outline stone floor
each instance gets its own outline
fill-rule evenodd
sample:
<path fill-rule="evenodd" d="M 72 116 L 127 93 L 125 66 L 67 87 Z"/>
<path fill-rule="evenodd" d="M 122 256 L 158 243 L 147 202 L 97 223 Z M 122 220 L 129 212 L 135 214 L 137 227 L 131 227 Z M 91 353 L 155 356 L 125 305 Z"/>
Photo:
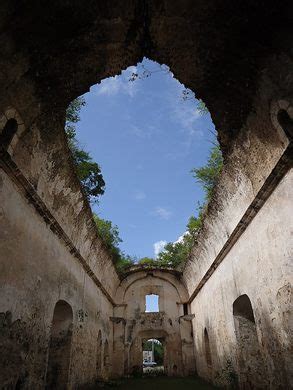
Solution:
<path fill-rule="evenodd" d="M 143 390 L 207 390 L 216 389 L 216 388 L 197 378 L 190 378 L 192 377 L 184 378 L 158 377 L 153 378 L 142 378 L 132 379 L 126 380 L 116 387 L 119 390 L 132 390 L 136 389 Z"/>

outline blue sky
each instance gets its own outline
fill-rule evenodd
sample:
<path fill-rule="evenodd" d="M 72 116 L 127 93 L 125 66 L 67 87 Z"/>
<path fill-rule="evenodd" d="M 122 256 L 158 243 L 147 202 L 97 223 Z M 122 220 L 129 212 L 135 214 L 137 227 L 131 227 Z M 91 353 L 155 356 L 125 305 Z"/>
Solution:
<path fill-rule="evenodd" d="M 195 99 L 183 100 L 182 93 L 184 86 L 173 77 L 172 73 L 153 61 L 145 59 L 142 64 L 153 73 L 149 76 L 129 82 L 132 72 L 142 73 L 141 65 L 130 67 L 120 75 L 106 79 L 91 88 L 90 92 L 84 95 L 86 103 L 81 112 L 81 120 L 77 126 L 77 138 L 84 149 L 90 152 L 94 160 L 101 166 L 106 186 L 105 194 L 100 198 L 99 205 L 93 207 L 95 212 L 102 218 L 111 220 L 119 227 L 120 235 L 123 241 L 120 246 L 125 253 L 140 258 L 146 256 L 154 257 L 164 242 L 176 241 L 185 231 L 186 224 L 190 216 L 196 214 L 197 202 L 203 200 L 203 193 L 200 186 L 190 174 L 191 169 L 205 164 L 214 138 L 215 129 L 209 115 L 201 116 L 197 110 Z"/>

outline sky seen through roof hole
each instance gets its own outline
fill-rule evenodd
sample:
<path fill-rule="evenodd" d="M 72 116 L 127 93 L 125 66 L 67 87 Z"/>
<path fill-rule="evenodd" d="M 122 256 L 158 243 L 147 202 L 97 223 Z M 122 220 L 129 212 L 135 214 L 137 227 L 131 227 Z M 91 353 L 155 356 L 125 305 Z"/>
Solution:
<path fill-rule="evenodd" d="M 99 204 L 92 207 L 101 218 L 110 220 L 119 227 L 120 236 L 123 241 L 120 245 L 121 250 L 132 256 L 140 257 L 155 257 L 167 242 L 175 242 L 185 231 L 188 220 L 191 215 L 197 215 L 197 204 L 203 200 L 203 191 L 190 172 L 192 168 L 201 166 L 206 163 L 210 150 L 216 138 L 214 126 L 209 115 L 201 115 L 197 109 L 197 103 L 195 98 L 184 100 L 182 94 L 185 88 L 167 68 L 145 58 L 143 66 L 151 72 L 149 76 L 130 81 L 132 73 L 141 73 L 143 65 L 132 66 L 123 71 L 120 75 L 102 80 L 100 84 L 93 86 L 89 93 L 85 94 L 86 106 L 82 108 L 80 121 L 77 126 L 77 138 L 84 149 L 90 152 L 93 158 L 101 167 L 106 186 L 105 194 L 100 197 Z"/>

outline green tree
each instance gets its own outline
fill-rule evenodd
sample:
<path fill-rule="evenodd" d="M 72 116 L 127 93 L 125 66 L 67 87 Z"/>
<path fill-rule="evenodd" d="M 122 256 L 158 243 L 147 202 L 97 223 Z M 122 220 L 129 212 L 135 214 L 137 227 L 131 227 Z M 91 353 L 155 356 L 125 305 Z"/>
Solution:
<path fill-rule="evenodd" d="M 73 100 L 69 105 L 66 111 L 66 121 L 65 128 L 67 135 L 70 139 L 74 138 L 76 134 L 76 131 L 75 124 L 79 122 L 80 120 L 80 112 L 82 108 L 86 103 L 84 97 L 81 96 Z"/>
<path fill-rule="evenodd" d="M 199 99 L 197 103 L 197 111 L 198 111 L 200 115 L 205 115 L 209 113 L 209 111 L 207 107 L 204 102 L 200 99 Z"/>
<path fill-rule="evenodd" d="M 157 265 L 157 261 L 155 259 L 148 257 L 144 257 L 139 260 L 138 264 L 148 266 L 155 266 Z"/>
<path fill-rule="evenodd" d="M 80 119 L 80 110 L 85 105 L 85 101 L 83 97 L 79 97 L 71 102 L 66 111 L 66 119 L 65 130 L 67 135 L 68 143 L 76 167 L 77 175 L 81 183 L 83 189 L 89 201 L 97 202 L 99 196 L 104 194 L 105 188 L 105 183 L 102 175 L 100 166 L 95 162 L 93 160 L 89 153 L 82 149 L 76 139 L 76 124 Z"/>
<path fill-rule="evenodd" d="M 107 246 L 112 247 L 118 247 L 118 246 L 122 241 L 122 240 L 119 236 L 119 231 L 118 226 L 113 224 L 111 221 L 102 219 L 96 214 L 94 214 L 94 220 L 97 227 L 98 232 L 100 236 L 107 245 Z"/>
<path fill-rule="evenodd" d="M 202 215 L 200 212 L 198 217 L 192 216 L 189 219 L 187 226 L 188 232 L 192 235 L 194 235 L 200 228 L 202 224 Z"/>
<path fill-rule="evenodd" d="M 211 198 L 213 190 L 216 184 L 221 171 L 223 166 L 223 160 L 221 151 L 219 145 L 216 145 L 212 147 L 209 158 L 206 165 L 198 168 L 192 168 L 191 172 L 193 176 L 202 186 L 204 190 L 205 194 L 205 201 L 208 202 Z"/>
<path fill-rule="evenodd" d="M 130 267 L 134 265 L 134 260 L 131 256 L 127 255 L 120 251 L 120 255 L 116 263 L 115 264 L 116 270 L 121 274 L 125 273 Z"/>
<path fill-rule="evenodd" d="M 127 255 L 126 255 L 120 250 L 119 245 L 122 241 L 119 235 L 119 231 L 118 226 L 113 224 L 111 221 L 100 218 L 97 214 L 93 214 L 94 220 L 97 227 L 98 234 L 106 246 L 113 259 L 113 262 L 118 272 L 121 273 L 125 272 L 128 268 L 134 264 L 134 259 Z"/>
<path fill-rule="evenodd" d="M 182 263 L 184 263 L 186 258 L 188 257 L 189 251 L 189 246 L 190 240 L 186 237 L 184 236 L 183 240 L 180 242 L 173 243 L 171 242 L 167 243 L 163 251 L 159 253 L 157 258 L 158 264 L 162 267 L 168 267 L 175 268 L 179 267 Z"/>

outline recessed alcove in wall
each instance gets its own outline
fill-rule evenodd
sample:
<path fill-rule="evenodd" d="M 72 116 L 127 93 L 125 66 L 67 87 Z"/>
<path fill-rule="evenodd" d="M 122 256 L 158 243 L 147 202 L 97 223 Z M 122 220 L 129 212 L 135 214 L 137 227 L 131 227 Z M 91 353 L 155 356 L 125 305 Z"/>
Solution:
<path fill-rule="evenodd" d="M 204 332 L 204 347 L 206 363 L 209 369 L 210 368 L 212 367 L 212 357 L 211 350 L 210 341 L 207 329 L 205 327 Z"/>
<path fill-rule="evenodd" d="M 279 123 L 290 141 L 293 137 L 293 120 L 290 116 L 287 110 L 281 109 L 278 113 L 277 118 Z M 292 108 L 292 113 L 293 111 L 293 106 Z"/>
<path fill-rule="evenodd" d="M 272 122 L 278 133 L 279 137 L 281 141 L 284 145 L 288 145 L 288 143 L 292 141 L 293 135 L 293 103 L 289 100 L 282 99 L 272 102 L 271 107 L 271 118 Z"/>
<path fill-rule="evenodd" d="M 101 330 L 99 330 L 97 339 L 96 350 L 96 369 L 98 379 L 100 377 L 101 377 L 103 351 L 102 344 L 102 335 Z"/>
<path fill-rule="evenodd" d="M 73 318 L 73 314 L 71 306 L 65 301 L 59 300 L 56 304 L 53 315 L 51 330 L 51 334 L 48 359 L 46 381 L 46 388 L 50 389 L 58 387 L 65 388 L 68 386 L 68 380 L 70 364 L 72 336 Z"/>
<path fill-rule="evenodd" d="M 8 107 L 2 114 L 0 112 L 0 150 L 7 151 L 11 155 L 12 155 L 21 135 L 25 129 L 25 127 L 22 119 L 16 110 L 12 107 Z"/>
<path fill-rule="evenodd" d="M 260 346 L 258 338 L 256 322 L 251 302 L 249 298 L 245 293 L 236 299 L 233 304 L 233 314 L 236 338 L 237 342 L 238 364 L 240 375 L 240 381 L 248 384 L 252 388 L 257 388 L 266 383 L 265 367 L 261 353 Z"/>

